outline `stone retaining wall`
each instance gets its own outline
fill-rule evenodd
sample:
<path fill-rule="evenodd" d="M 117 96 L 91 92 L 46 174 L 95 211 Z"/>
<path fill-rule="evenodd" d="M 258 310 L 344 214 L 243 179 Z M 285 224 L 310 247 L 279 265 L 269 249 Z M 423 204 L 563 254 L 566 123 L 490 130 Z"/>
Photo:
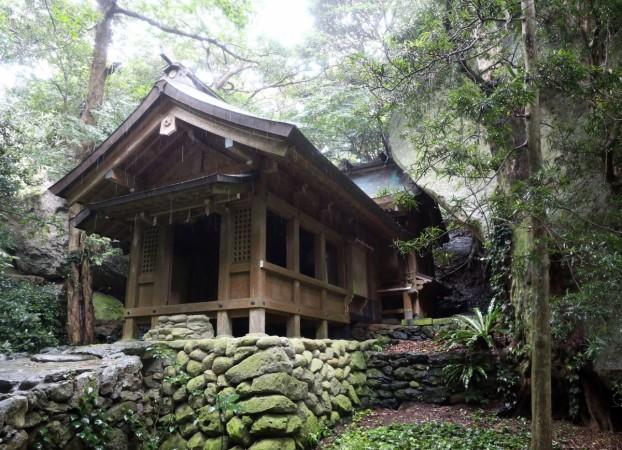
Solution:
<path fill-rule="evenodd" d="M 75 424 L 85 417 L 79 415 L 78 411 L 85 406 L 85 393 L 93 392 L 94 409 L 101 415 L 108 416 L 111 430 L 106 440 L 110 448 L 119 449 L 138 448 L 131 445 L 132 439 L 124 416 L 130 411 L 143 417 L 146 424 L 151 425 L 156 413 L 155 405 L 159 402 L 160 392 L 159 385 L 155 384 L 151 387 L 143 385 L 143 364 L 140 357 L 121 353 L 130 347 L 122 345 L 116 347 L 106 345 L 83 349 L 83 354 L 46 354 L 30 359 L 13 360 L 0 362 L 0 450 L 22 450 L 28 448 L 81 450 L 84 446 L 75 434 L 80 431 Z M 139 342 L 132 345 L 134 352 L 143 353 L 143 347 Z M 91 416 L 91 423 L 95 426 L 96 417 Z"/>
<path fill-rule="evenodd" d="M 369 401 L 371 405 L 395 408 L 404 402 L 444 403 L 448 401 L 449 392 L 443 381 L 443 367 L 461 360 L 463 355 L 455 353 L 393 353 L 369 352 L 367 362 L 368 369 L 366 373 L 369 390 Z"/>
<path fill-rule="evenodd" d="M 351 331 L 352 338 L 360 341 L 372 339 L 387 340 L 405 340 L 416 341 L 425 340 L 433 338 L 438 331 L 444 327 L 449 326 L 453 323 L 451 318 L 435 319 L 427 318 L 429 319 L 415 319 L 412 325 L 367 324 L 358 324 L 353 327 Z"/>
<path fill-rule="evenodd" d="M 367 403 L 366 364 L 363 350 L 367 350 L 371 344 L 352 341 L 300 339 L 249 335 L 241 338 L 221 338 L 186 342 L 174 341 L 166 344 L 178 351 L 174 362 L 164 368 L 163 394 L 164 420 L 175 423 L 178 432 L 166 441 L 162 449 L 180 448 L 214 450 L 230 448 L 260 450 L 278 449 L 291 450 L 308 446 L 310 436 L 324 425 L 332 425 L 363 402 Z M 217 399 L 238 398 L 236 404 L 221 417 L 215 407 Z"/>
<path fill-rule="evenodd" d="M 357 408 L 372 405 L 395 407 L 404 401 L 447 402 L 448 393 L 442 382 L 442 367 L 461 358 L 455 354 L 384 353 L 371 350 L 377 346 L 375 341 L 316 340 L 259 335 L 248 335 L 240 338 L 222 337 L 209 339 L 122 343 L 72 349 L 62 354 L 45 354 L 35 358 L 3 362 L 0 366 L 0 450 L 24 450 L 28 448 L 52 448 L 78 450 L 85 448 L 76 435 L 75 421 L 89 386 L 93 388 L 96 410 L 108 417 L 111 430 L 106 439 L 109 449 L 124 450 L 138 448 L 138 431 L 127 414 L 140 418 L 141 426 L 153 431 L 159 427 L 164 438 L 159 450 L 187 449 L 214 450 L 236 449 L 267 450 L 276 449 L 293 450 L 310 447 L 312 436 L 325 426 L 331 426 Z"/>

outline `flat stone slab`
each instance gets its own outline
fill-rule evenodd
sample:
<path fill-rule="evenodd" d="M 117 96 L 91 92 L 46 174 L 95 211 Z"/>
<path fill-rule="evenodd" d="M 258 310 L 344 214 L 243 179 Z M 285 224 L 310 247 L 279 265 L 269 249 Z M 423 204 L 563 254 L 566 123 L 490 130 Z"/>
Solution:
<path fill-rule="evenodd" d="M 35 362 L 44 363 L 58 363 L 75 362 L 91 360 L 96 359 L 100 359 L 96 356 L 85 354 L 56 354 L 51 353 L 47 354 L 40 354 L 31 356 L 30 359 Z"/>

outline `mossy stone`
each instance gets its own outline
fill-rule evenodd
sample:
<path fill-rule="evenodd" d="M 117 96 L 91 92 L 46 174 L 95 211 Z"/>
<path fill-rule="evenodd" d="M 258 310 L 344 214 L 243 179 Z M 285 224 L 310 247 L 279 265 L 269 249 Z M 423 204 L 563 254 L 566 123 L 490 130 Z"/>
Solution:
<path fill-rule="evenodd" d="M 182 423 L 188 421 L 192 419 L 194 415 L 194 411 L 190 406 L 186 404 L 183 404 L 176 408 L 175 413 L 175 419 L 178 423 Z"/>
<path fill-rule="evenodd" d="M 249 393 L 254 394 L 268 394 L 272 393 L 277 394 L 281 394 L 292 400 L 300 400 L 306 397 L 308 390 L 307 384 L 285 373 L 270 373 L 258 377 L 253 380 L 250 388 Z"/>
<path fill-rule="evenodd" d="M 174 402 L 180 402 L 186 399 L 187 395 L 187 389 L 184 385 L 176 390 L 175 391 L 172 396 Z"/>
<path fill-rule="evenodd" d="M 93 292 L 92 300 L 94 309 L 95 318 L 98 320 L 118 320 L 123 318 L 124 312 L 124 308 L 123 303 L 114 297 L 98 292 Z"/>
<path fill-rule="evenodd" d="M 271 395 L 269 396 L 260 396 L 251 398 L 238 403 L 239 410 L 243 413 L 248 414 L 257 414 L 270 412 L 275 413 L 291 413 L 296 411 L 296 405 L 288 398 L 282 395 Z"/>
<path fill-rule="evenodd" d="M 188 450 L 203 450 L 203 448 L 205 441 L 205 436 L 200 432 L 196 432 L 188 441 L 187 446 Z"/>
<path fill-rule="evenodd" d="M 350 363 L 353 369 L 358 370 L 365 370 L 366 368 L 366 363 L 364 355 L 361 351 L 357 351 L 352 353 L 351 359 L 351 363 Z"/>
<path fill-rule="evenodd" d="M 183 367 L 187 364 L 190 358 L 189 357 L 184 351 L 179 351 L 176 358 L 176 365 Z"/>
<path fill-rule="evenodd" d="M 352 404 L 349 398 L 342 394 L 340 394 L 332 398 L 332 404 L 336 410 L 342 413 L 347 414 L 352 411 Z"/>
<path fill-rule="evenodd" d="M 212 366 L 212 371 L 217 375 L 225 373 L 229 368 L 233 366 L 234 362 L 233 358 L 223 356 L 219 356 L 214 359 Z"/>
<path fill-rule="evenodd" d="M 217 437 L 206 439 L 204 445 L 203 450 L 224 450 L 228 449 L 228 439 L 225 435 L 224 437 Z"/>
<path fill-rule="evenodd" d="M 292 371 L 292 363 L 281 347 L 273 347 L 266 350 L 258 352 L 248 357 L 232 367 L 225 372 L 225 376 L 230 384 L 236 385 L 243 381 L 251 379 L 267 373 L 284 372 L 290 374 Z"/>
<path fill-rule="evenodd" d="M 197 411 L 196 418 L 200 429 L 205 435 L 210 436 L 218 436 L 222 434 L 222 425 L 218 413 L 211 406 L 207 406 L 201 408 Z"/>
<path fill-rule="evenodd" d="M 274 438 L 270 439 L 263 439 L 254 443 L 248 450 L 296 450 L 296 446 L 295 441 L 291 438 Z"/>
<path fill-rule="evenodd" d="M 268 414 L 260 417 L 254 422 L 251 428 L 251 434 L 261 436 L 269 436 L 290 435 L 300 431 L 302 424 L 301 419 L 296 415 L 272 415 Z"/>
<path fill-rule="evenodd" d="M 358 386 L 365 385 L 367 381 L 367 377 L 365 372 L 351 372 L 346 378 L 349 383 L 355 386 Z"/>
<path fill-rule="evenodd" d="M 240 444 L 246 447 L 249 445 L 251 440 L 248 425 L 241 417 L 235 416 L 228 421 L 226 426 L 226 430 L 228 435 L 233 442 Z"/>
<path fill-rule="evenodd" d="M 323 362 L 319 359 L 315 358 L 311 360 L 309 368 L 313 373 L 317 372 L 321 370 L 323 366 Z"/>
<path fill-rule="evenodd" d="M 179 435 L 177 434 L 172 436 L 167 439 L 160 445 L 159 450 L 187 450 L 187 442 Z"/>
<path fill-rule="evenodd" d="M 194 377 L 199 375 L 203 373 L 205 369 L 203 364 L 204 363 L 193 360 L 189 360 L 187 364 L 186 369 L 187 373 L 191 376 Z"/>
<path fill-rule="evenodd" d="M 313 434 L 318 433 L 320 426 L 317 418 L 314 413 L 310 410 L 304 402 L 299 402 L 297 414 L 301 421 L 300 435 L 304 437 L 309 437 Z"/>
<path fill-rule="evenodd" d="M 196 377 L 189 380 L 186 386 L 188 391 L 192 393 L 192 392 L 196 391 L 205 387 L 206 383 L 206 381 L 204 375 L 200 375 Z"/>

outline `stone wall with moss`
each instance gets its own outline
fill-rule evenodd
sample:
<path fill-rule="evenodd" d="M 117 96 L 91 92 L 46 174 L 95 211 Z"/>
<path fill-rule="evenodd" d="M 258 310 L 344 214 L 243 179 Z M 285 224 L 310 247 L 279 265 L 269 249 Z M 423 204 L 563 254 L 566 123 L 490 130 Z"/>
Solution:
<path fill-rule="evenodd" d="M 62 353 L 58 351 L 0 362 L 0 450 L 53 449 L 81 450 L 88 448 L 106 448 L 118 450 L 138 449 L 143 442 L 137 434 L 139 423 L 142 430 L 155 426 L 157 421 L 162 367 L 160 362 L 149 357 L 143 343 L 134 342 L 111 345 L 100 345 L 71 349 Z"/>
<path fill-rule="evenodd" d="M 217 450 L 230 448 L 260 450 L 308 448 L 323 427 L 334 424 L 368 399 L 365 352 L 372 342 L 299 339 L 270 336 L 248 335 L 240 338 L 223 337 L 214 339 L 166 342 L 166 346 L 175 350 L 177 354 L 167 362 L 162 383 L 163 401 L 161 421 L 174 424 L 175 431 L 162 445 L 161 450 L 179 448 Z"/>

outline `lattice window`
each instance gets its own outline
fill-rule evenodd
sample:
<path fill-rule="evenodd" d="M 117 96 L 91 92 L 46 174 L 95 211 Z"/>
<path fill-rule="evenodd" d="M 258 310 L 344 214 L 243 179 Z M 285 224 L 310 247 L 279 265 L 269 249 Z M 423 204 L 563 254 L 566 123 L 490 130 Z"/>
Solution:
<path fill-rule="evenodd" d="M 141 273 L 147 273 L 154 272 L 156 267 L 158 244 L 158 227 L 149 227 L 144 230 L 142 259 L 141 264 Z"/>
<path fill-rule="evenodd" d="M 249 207 L 245 209 L 240 209 L 235 211 L 234 215 L 233 252 L 233 263 L 242 263 L 250 261 L 251 235 L 251 211 Z"/>

